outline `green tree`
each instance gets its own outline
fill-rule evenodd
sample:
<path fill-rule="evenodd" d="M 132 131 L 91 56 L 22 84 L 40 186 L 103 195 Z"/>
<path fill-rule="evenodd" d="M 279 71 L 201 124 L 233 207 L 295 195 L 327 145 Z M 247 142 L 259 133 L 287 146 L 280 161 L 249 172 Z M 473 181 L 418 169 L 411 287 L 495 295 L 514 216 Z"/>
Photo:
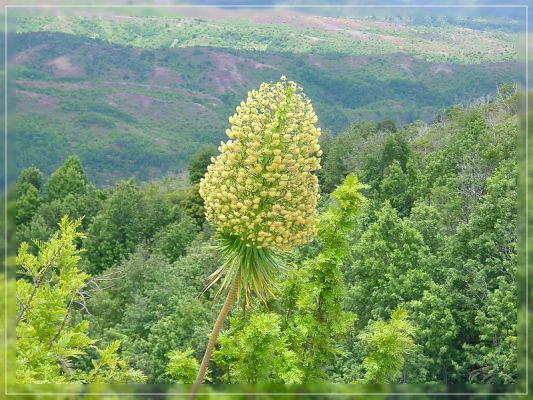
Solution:
<path fill-rule="evenodd" d="M 31 185 L 27 185 L 24 189 L 19 187 L 17 191 L 17 195 L 15 207 L 16 211 L 15 220 L 16 225 L 20 227 L 29 223 L 30 223 L 33 217 L 41 205 L 42 199 L 38 190 L 38 189 Z"/>
<path fill-rule="evenodd" d="M 31 220 L 42 202 L 41 194 L 42 174 L 36 167 L 31 167 L 21 171 L 15 184 L 15 197 L 16 195 L 15 208 L 16 212 L 15 217 L 15 222 L 18 227 L 28 224 Z"/>
<path fill-rule="evenodd" d="M 81 220 L 71 221 L 66 217 L 60 221 L 60 231 L 55 233 L 48 242 L 36 242 L 39 252 L 35 255 L 29 252 L 29 245 L 25 242 L 21 244 L 16 261 L 20 268 L 18 272 L 21 276 L 17 281 L 16 291 L 18 302 L 16 321 L 17 343 L 17 379 L 19 383 L 45 383 L 106 381 L 111 383 L 144 381 L 144 375 L 128 367 L 126 362 L 119 359 L 116 355 L 120 343 L 116 342 L 113 346 L 99 351 L 99 359 L 93 360 L 94 368 L 87 373 L 73 368 L 73 360 L 86 354 L 94 346 L 95 340 L 90 338 L 87 333 L 89 325 L 88 320 L 71 325 L 73 309 L 77 303 L 84 304 L 90 276 L 77 268 L 80 257 L 75 240 L 83 236 L 77 229 L 81 224 Z"/>
<path fill-rule="evenodd" d="M 154 243 L 153 247 L 154 251 L 160 251 L 172 262 L 176 261 L 179 257 L 183 256 L 186 252 L 187 247 L 191 244 L 194 239 L 199 232 L 199 229 L 194 220 L 187 215 L 182 215 L 178 222 L 173 222 L 162 228 L 157 232 L 154 238 Z"/>
<path fill-rule="evenodd" d="M 379 198 L 383 201 L 388 201 L 397 211 L 400 216 L 408 216 L 415 200 L 418 196 L 417 190 L 418 182 L 418 173 L 413 161 L 411 159 L 407 161 L 406 172 L 401 168 L 400 162 L 394 159 L 392 163 L 387 169 L 381 182 L 379 190 Z"/>
<path fill-rule="evenodd" d="M 143 206 L 142 213 L 142 218 L 143 226 L 141 231 L 142 237 L 148 245 L 152 245 L 155 236 L 158 232 L 169 224 L 178 221 L 180 212 L 179 208 L 172 196 L 173 189 L 168 189 L 158 182 L 154 183 L 150 182 L 142 185 L 138 188 L 139 192 L 142 197 L 141 205 Z"/>
<path fill-rule="evenodd" d="M 45 184 L 46 190 L 51 191 L 42 198 L 38 196 L 41 184 L 41 176 L 39 171 L 33 168 L 22 172 L 19 178 L 20 182 L 34 182 L 39 186 L 34 186 L 27 183 L 21 184 L 27 188 L 18 201 L 19 224 L 17 228 L 17 243 L 34 239 L 46 240 L 55 230 L 55 222 L 61 219 L 64 215 L 68 215 L 71 219 L 77 219 L 83 216 L 82 231 L 86 230 L 92 219 L 99 209 L 102 198 L 102 192 L 88 183 L 78 158 L 70 157 L 59 169 L 52 174 Z"/>
<path fill-rule="evenodd" d="M 215 146 L 211 144 L 203 146 L 197 153 L 193 155 L 190 162 L 188 166 L 189 176 L 189 180 L 192 185 L 198 184 L 205 174 L 207 170 L 208 165 L 211 164 L 211 159 L 217 155 L 217 150 Z"/>
<path fill-rule="evenodd" d="M 219 255 L 213 242 L 204 242 L 194 241 L 186 255 L 171 264 L 164 255 L 157 252 L 152 253 L 142 244 L 126 259 L 103 272 L 101 276 L 103 290 L 94 294 L 89 300 L 87 306 L 90 311 L 91 335 L 95 337 L 101 337 L 107 344 L 119 338 L 122 342 L 123 353 L 127 356 L 134 367 L 141 370 L 147 375 L 149 383 L 171 383 L 174 378 L 166 373 L 170 351 L 184 351 L 189 347 L 195 349 L 195 357 L 200 359 L 205 349 L 205 339 L 209 334 L 213 319 L 216 315 L 213 306 L 214 290 L 207 290 L 207 298 L 199 298 L 198 293 L 202 291 L 209 276 L 218 267 Z M 216 300 L 214 304 L 219 305 L 222 301 Z"/>
<path fill-rule="evenodd" d="M 90 186 L 87 193 L 78 195 L 76 194 L 68 194 L 65 198 L 49 201 L 45 198 L 33 215 L 31 220 L 25 225 L 20 226 L 17 232 L 17 242 L 28 241 L 32 239 L 46 240 L 55 230 L 54 221 L 59 220 L 62 216 L 67 215 L 72 219 L 83 218 L 81 230 L 86 231 L 95 214 L 98 212 L 102 201 L 102 195 L 100 191 L 94 187 Z"/>
<path fill-rule="evenodd" d="M 42 183 L 43 175 L 41 171 L 36 167 L 32 166 L 21 171 L 17 179 L 16 185 L 23 187 L 27 185 L 30 185 L 34 187 L 39 191 L 42 189 Z"/>
<path fill-rule="evenodd" d="M 365 176 L 380 147 L 385 135 L 377 135 L 375 124 L 359 122 L 353 124 L 350 128 L 343 132 L 337 138 L 326 138 L 323 161 L 322 163 L 323 167 L 319 173 L 321 189 L 323 193 L 331 193 L 337 186 L 341 184 L 346 176 L 351 173 L 354 173 L 361 177 Z"/>
<path fill-rule="evenodd" d="M 340 353 L 339 344 L 355 320 L 354 315 L 344 309 L 345 290 L 342 264 L 350 255 L 350 234 L 355 228 L 359 217 L 367 202 L 366 198 L 359 192 L 367 187 L 360 183 L 355 175 L 349 175 L 345 180 L 331 195 L 331 202 L 320 216 L 318 227 L 318 240 L 320 244 L 320 250 L 313 260 L 307 260 L 299 270 L 290 273 L 284 285 L 284 293 L 285 325 L 291 330 L 292 348 L 300 357 L 305 382 L 313 382 L 323 380 L 326 375 L 326 371 Z"/>
<path fill-rule="evenodd" d="M 117 352 L 120 347 L 121 343 L 118 339 L 103 349 L 97 348 L 96 349 L 99 358 L 91 360 L 93 368 L 85 376 L 86 383 L 106 383 L 110 384 L 125 383 L 142 383 L 146 380 L 146 376 L 141 371 L 133 369 L 129 366 L 127 361 L 119 356 Z"/>
<path fill-rule="evenodd" d="M 180 202 L 180 206 L 186 214 L 193 218 L 198 226 L 203 227 L 205 222 L 205 213 L 204 202 L 199 192 L 199 184 L 196 184 L 185 190 Z"/>
<path fill-rule="evenodd" d="M 516 306 L 517 293 L 516 277 L 517 237 L 516 226 L 517 208 L 516 161 L 511 160 L 501 163 L 487 181 L 487 191 L 475 207 L 468 222 L 460 226 L 443 260 L 449 269 L 447 284 L 451 291 L 454 314 L 459 326 L 459 336 L 465 351 L 464 367 L 471 382 L 510 382 L 516 379 L 512 366 L 516 363 L 516 352 L 509 350 L 516 344 L 516 325 L 517 321 Z"/>
<path fill-rule="evenodd" d="M 281 328 L 282 324 L 281 317 L 274 313 L 261 313 L 250 316 L 249 321 L 244 322 L 243 318 L 233 318 L 230 328 L 223 333 L 219 340 L 222 349 L 215 352 L 213 356 L 215 363 L 226 371 L 223 380 L 227 383 L 284 383 L 291 384 L 303 382 L 304 374 L 301 368 L 300 355 L 290 348 L 287 339 Z"/>
<path fill-rule="evenodd" d="M 409 311 L 410 319 L 415 327 L 418 346 L 412 351 L 410 356 L 407 360 L 407 365 L 405 369 L 405 378 L 411 382 L 442 382 L 447 383 L 456 382 L 461 372 L 454 364 L 461 359 L 461 350 L 457 348 L 458 327 L 452 310 L 453 302 L 447 287 L 433 283 L 423 294 L 421 298 L 410 302 L 407 307 Z"/>
<path fill-rule="evenodd" d="M 446 236 L 445 225 L 441 211 L 435 206 L 419 201 L 414 204 L 409 219 L 414 228 L 422 235 L 424 242 L 429 248 L 431 253 L 436 255 L 444 248 Z"/>
<path fill-rule="evenodd" d="M 87 258 L 89 262 L 89 272 L 94 273 L 104 270 L 132 252 L 143 237 L 145 227 L 144 218 L 145 202 L 142 194 L 132 180 L 120 182 L 105 203 L 101 212 L 94 219 L 88 230 L 88 237 L 84 244 L 87 251 Z"/>
<path fill-rule="evenodd" d="M 170 352 L 168 355 L 169 361 L 166 369 L 166 373 L 179 383 L 188 384 L 193 382 L 199 367 L 199 362 L 192 356 L 194 352 L 193 348 L 189 348 L 184 351 L 179 351 L 175 350 Z"/>
<path fill-rule="evenodd" d="M 511 384 L 517 381 L 517 341 L 516 322 L 517 316 L 516 301 L 517 297 L 516 284 L 502 277 L 498 281 L 498 287 L 493 291 L 489 293 L 483 306 L 477 313 L 475 317 L 475 328 L 479 335 L 479 342 L 474 345 L 465 344 L 464 348 L 467 353 L 467 358 L 472 367 L 468 376 L 468 381 L 474 383 L 496 383 Z"/>
<path fill-rule="evenodd" d="M 414 328 L 407 319 L 407 312 L 403 309 L 397 309 L 392 314 L 389 322 L 377 321 L 370 324 L 366 331 L 359 336 L 364 344 L 367 355 L 362 363 L 365 370 L 365 375 L 361 382 L 377 384 L 394 383 L 400 378 L 405 361 L 405 356 L 414 346 Z"/>
<path fill-rule="evenodd" d="M 411 151 L 406 138 L 401 132 L 388 137 L 385 141 L 381 153 L 381 158 L 380 162 L 381 176 L 383 176 L 385 169 L 391 165 L 394 160 L 398 161 L 403 171 L 406 171 L 407 167 L 407 162 L 410 157 Z"/>
<path fill-rule="evenodd" d="M 365 326 L 370 319 L 384 319 L 397 308 L 412 300 L 419 299 L 432 282 L 431 276 L 425 265 L 429 252 L 420 233 L 413 227 L 409 220 L 400 218 L 395 210 L 386 202 L 382 209 L 378 212 L 377 219 L 362 235 L 355 248 L 355 262 L 352 267 L 354 275 L 354 284 L 350 292 L 352 309 L 357 313 L 360 325 Z"/>
<path fill-rule="evenodd" d="M 89 185 L 88 181 L 79 158 L 75 156 L 70 156 L 61 167 L 60 167 L 50 176 L 45 185 L 46 194 L 49 201 L 57 200 L 61 200 L 70 194 L 77 195 L 86 193 Z"/>
<path fill-rule="evenodd" d="M 391 119 L 387 119 L 377 123 L 376 128 L 379 131 L 386 131 L 393 132 L 393 133 L 397 131 L 397 129 L 395 121 Z"/>

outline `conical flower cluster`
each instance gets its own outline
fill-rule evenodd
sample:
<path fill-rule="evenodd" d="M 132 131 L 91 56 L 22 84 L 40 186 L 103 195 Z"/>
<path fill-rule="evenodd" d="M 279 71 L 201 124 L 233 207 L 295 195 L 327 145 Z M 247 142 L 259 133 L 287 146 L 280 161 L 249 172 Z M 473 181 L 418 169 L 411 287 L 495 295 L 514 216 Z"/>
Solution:
<path fill-rule="evenodd" d="M 219 147 L 220 155 L 214 158 L 200 184 L 200 194 L 204 200 L 207 219 L 215 224 L 222 233 L 238 237 L 246 244 L 259 248 L 285 250 L 308 241 L 316 232 L 316 207 L 318 196 L 318 178 L 312 173 L 320 168 L 320 157 L 322 153 L 319 143 L 320 129 L 315 126 L 317 119 L 310 101 L 296 84 L 282 77 L 279 83 L 262 83 L 259 88 L 248 93 L 248 98 L 236 108 L 236 113 L 228 119 L 232 127 L 225 132 L 230 139 Z"/>

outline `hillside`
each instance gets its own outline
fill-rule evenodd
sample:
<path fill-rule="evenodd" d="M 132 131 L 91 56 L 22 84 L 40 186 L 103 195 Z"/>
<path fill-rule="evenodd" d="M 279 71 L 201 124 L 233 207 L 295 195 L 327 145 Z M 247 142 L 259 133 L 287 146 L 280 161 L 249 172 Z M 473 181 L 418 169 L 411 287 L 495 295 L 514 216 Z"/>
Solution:
<path fill-rule="evenodd" d="M 318 176 L 321 195 L 318 207 L 318 232 L 315 240 L 278 255 L 286 268 L 276 267 L 274 276 L 265 278 L 274 292 L 265 308 L 254 288 L 250 309 L 235 305 L 220 336 L 210 364 L 210 384 L 317 384 L 333 393 L 340 383 L 392 383 L 425 384 L 446 389 L 445 385 L 514 390 L 520 376 L 517 367 L 523 356 L 517 349 L 517 339 L 524 329 L 517 321 L 517 214 L 518 184 L 517 143 L 519 124 L 520 95 L 501 90 L 491 100 L 466 107 L 455 105 L 433 124 L 412 124 L 397 130 L 389 124 L 360 123 L 322 142 L 322 168 Z M 37 293 L 17 333 L 17 379 L 19 383 L 77 380 L 92 372 L 94 357 L 85 342 L 69 340 L 71 331 L 78 328 L 101 348 L 113 344 L 127 368 L 103 377 L 101 381 L 130 382 L 144 379 L 153 384 L 192 383 L 207 345 L 207 338 L 226 294 L 216 297 L 221 281 L 206 290 L 209 275 L 220 268 L 228 249 L 221 247 L 225 232 L 205 219 L 198 184 L 186 189 L 176 188 L 171 180 L 138 184 L 128 180 L 101 191 L 84 174 L 84 167 L 77 157 L 70 157 L 47 179 L 34 167 L 20 173 L 9 210 L 16 210 L 16 245 L 35 237 L 43 257 L 55 257 L 57 223 L 65 213 L 78 222 L 76 227 L 87 236 L 78 241 L 82 250 L 53 269 L 50 280 L 61 270 L 72 281 L 72 264 L 101 286 L 71 308 L 73 296 L 60 285 L 39 286 L 41 281 L 34 280 Z M 258 192 L 250 191 L 235 168 L 226 168 L 218 183 L 230 188 L 226 193 L 236 193 L 227 215 L 238 215 L 244 204 L 262 204 L 256 214 L 276 217 L 275 225 L 286 223 L 285 215 L 273 212 L 290 199 L 289 207 L 308 208 L 313 196 L 294 201 L 300 187 L 297 183 L 273 203 L 260 199 L 262 191 L 288 187 L 262 180 Z M 25 255 L 29 247 L 21 246 L 20 275 L 43 258 Z M 17 297 L 19 309 L 31 292 L 29 281 L 18 279 Z M 197 176 L 203 176 L 211 162 L 208 157 L 193 166 Z M 264 165 L 264 178 L 274 163 L 261 151 L 258 166 Z M 67 374 L 56 360 L 67 360 L 77 374 Z M 59 330 L 58 346 L 48 347 L 49 337 Z M 72 316 L 63 330 L 59 316 Z M 285 152 L 299 140 L 283 143 Z M 264 140 L 259 146 L 275 146 Z M 80 351 L 67 353 L 73 346 Z"/>
<path fill-rule="evenodd" d="M 300 83 L 312 99 L 322 128 L 338 133 L 357 120 L 382 120 L 392 118 L 400 125 L 419 119 L 430 121 L 442 110 L 458 102 L 466 103 L 494 93 L 499 83 L 522 79 L 517 64 L 516 35 L 498 30 L 477 30 L 449 25 L 437 27 L 368 19 L 342 19 L 292 13 L 263 13 L 245 17 L 234 15 L 193 15 L 168 18 L 91 16 L 78 17 L 58 16 L 19 18 L 8 40 L 8 73 L 16 82 L 16 113 L 11 117 L 9 132 L 14 141 L 16 171 L 33 164 L 49 174 L 70 154 L 79 154 L 91 179 L 103 186 L 133 175 L 143 180 L 183 171 L 192 155 L 205 143 L 219 143 L 227 126 L 227 118 L 249 90 L 264 81 L 277 80 L 282 74 Z"/>

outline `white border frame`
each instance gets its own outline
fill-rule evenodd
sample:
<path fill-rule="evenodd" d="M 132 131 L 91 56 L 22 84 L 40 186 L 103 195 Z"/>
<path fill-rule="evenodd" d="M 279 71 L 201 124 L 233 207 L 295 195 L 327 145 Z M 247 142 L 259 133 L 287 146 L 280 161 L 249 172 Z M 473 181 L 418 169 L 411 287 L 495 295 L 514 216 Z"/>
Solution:
<path fill-rule="evenodd" d="M 528 4 L 500 4 L 490 5 L 486 4 L 452 5 L 359 5 L 297 5 L 261 5 L 257 4 L 245 5 L 206 5 L 158 4 L 146 5 L 138 4 L 102 5 L 98 4 L 90 5 L 39 5 L 4 5 L 4 79 L 4 147 L 4 239 L 5 257 L 4 261 L 5 287 L 4 311 L 5 321 L 4 344 L 5 348 L 4 373 L 4 394 L 14 396 L 28 395 L 43 396 L 66 395 L 85 395 L 101 396 L 114 395 L 118 396 L 125 395 L 151 395 L 188 396 L 190 393 L 162 392 L 138 392 L 126 393 L 104 392 L 99 393 L 69 392 L 42 393 L 26 392 L 8 392 L 7 367 L 7 329 L 7 299 L 8 285 L 7 262 L 7 132 L 7 90 L 8 86 L 7 61 L 7 16 L 9 8 L 135 8 L 251 8 L 256 9 L 299 8 L 439 8 L 525 8 L 526 45 L 525 74 L 526 90 L 525 100 L 526 106 L 525 113 L 526 133 L 525 144 L 526 148 L 525 167 L 525 231 L 526 235 L 525 248 L 525 280 L 526 302 L 525 359 L 526 369 L 525 378 L 526 392 L 476 393 L 469 392 L 457 393 L 449 392 L 437 393 L 415 393 L 357 392 L 330 393 L 324 392 L 312 393 L 242 393 L 220 392 L 198 393 L 199 396 L 206 395 L 269 395 L 276 396 L 281 395 L 338 396 L 342 395 L 381 396 L 391 395 L 418 396 L 422 395 L 439 396 L 463 396 L 467 395 L 496 396 L 502 395 L 525 396 L 529 395 L 529 342 L 528 327 L 529 323 L 528 242 L 528 225 L 529 221 L 528 206 L 528 176 L 529 172 L 528 161 L 528 140 L 529 82 L 528 78 L 529 56 L 529 47 Z"/>

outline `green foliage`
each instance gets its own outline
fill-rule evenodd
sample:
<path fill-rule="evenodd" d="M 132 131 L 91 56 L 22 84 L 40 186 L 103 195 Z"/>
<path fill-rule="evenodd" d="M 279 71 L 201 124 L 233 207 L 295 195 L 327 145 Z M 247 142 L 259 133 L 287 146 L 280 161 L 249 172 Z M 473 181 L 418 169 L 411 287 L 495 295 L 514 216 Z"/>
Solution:
<path fill-rule="evenodd" d="M 196 223 L 200 227 L 204 225 L 205 219 L 205 214 L 204 203 L 202 198 L 199 193 L 199 185 L 197 184 L 192 186 L 186 190 L 182 200 L 181 205 L 185 213 L 194 219 Z"/>
<path fill-rule="evenodd" d="M 468 381 L 475 383 L 491 383 L 500 382 L 507 384 L 515 382 L 517 374 L 516 370 L 517 360 L 517 342 L 516 321 L 517 317 L 516 302 L 516 284 L 501 277 L 497 288 L 488 294 L 482 309 L 478 310 L 475 319 L 476 326 L 479 333 L 479 342 L 474 345 L 464 344 L 468 361 L 475 367 L 469 372 Z"/>
<path fill-rule="evenodd" d="M 300 365 L 300 355 L 291 349 L 281 328 L 282 324 L 281 317 L 273 313 L 264 313 L 251 316 L 248 322 L 241 318 L 233 318 L 230 329 L 224 332 L 219 339 L 221 349 L 214 353 L 213 358 L 217 365 L 227 371 L 221 378 L 227 383 L 285 383 L 289 384 L 302 383 L 304 375 Z"/>
<path fill-rule="evenodd" d="M 396 209 L 400 216 L 408 216 L 415 200 L 418 194 L 418 172 L 415 165 L 411 160 L 407 161 L 406 172 L 402 169 L 400 162 L 395 159 L 388 168 L 385 173 L 379 189 L 380 197 L 383 201 L 389 201 L 392 207 Z"/>
<path fill-rule="evenodd" d="M 359 192 L 367 187 L 360 183 L 355 175 L 350 175 L 344 181 L 331 195 L 332 202 L 321 215 L 318 230 L 318 239 L 322 246 L 314 260 L 307 260 L 299 271 L 287 280 L 286 289 L 290 294 L 289 301 L 287 305 L 288 313 L 293 315 L 293 320 L 289 324 L 294 325 L 294 350 L 302 356 L 306 381 L 316 381 L 324 378 L 326 366 L 331 363 L 339 351 L 337 344 L 347 332 L 353 323 L 354 315 L 344 310 L 343 303 L 345 297 L 344 286 L 344 279 L 341 269 L 343 261 L 349 257 L 350 249 L 349 234 L 355 229 L 358 218 L 367 203 L 366 198 Z"/>
<path fill-rule="evenodd" d="M 92 335 L 103 338 L 106 343 L 118 339 L 123 341 L 124 352 L 135 367 L 143 371 L 151 383 L 171 383 L 170 375 L 166 374 L 169 352 L 191 347 L 196 350 L 195 356 L 200 358 L 205 345 L 205 338 L 208 334 L 214 315 L 212 297 L 203 300 L 197 296 L 205 287 L 208 275 L 218 267 L 218 254 L 213 244 L 193 242 L 186 255 L 172 264 L 160 253 L 150 253 L 146 248 L 140 247 L 127 259 L 105 271 L 101 278 L 110 280 L 111 285 L 92 296 L 88 303 L 88 307 L 92 314 L 90 318 Z"/>
<path fill-rule="evenodd" d="M 276 299 L 269 299 L 267 312 L 257 301 L 245 313 L 234 311 L 222 336 L 210 377 L 213 383 L 265 382 L 288 383 L 333 382 L 477 383 L 510 384 L 517 382 L 517 169 L 515 140 L 518 134 L 517 96 L 503 87 L 493 99 L 471 105 L 451 107 L 431 125 L 420 122 L 394 130 L 390 123 L 356 123 L 339 136 L 323 135 L 323 168 L 319 174 L 322 190 L 317 240 L 285 256 L 281 262 L 292 267 L 275 276 L 277 283 Z M 38 238 L 36 243 L 22 245 L 19 252 L 20 274 L 17 285 L 18 312 L 36 291 L 17 325 L 17 373 L 22 382 L 142 382 L 141 370 L 150 383 L 192 382 L 220 299 L 213 307 L 214 289 L 203 291 L 209 276 L 220 267 L 220 253 L 212 236 L 213 227 L 203 222 L 203 206 L 196 185 L 184 189 L 179 178 L 139 185 L 130 181 L 99 191 L 85 179 L 79 160 L 70 159 L 46 181 L 35 167 L 23 171 L 15 184 L 15 210 L 17 242 Z M 124 118 L 91 101 L 92 113 L 107 112 L 115 119 Z M 54 234 L 56 224 L 66 213 L 78 228 L 62 222 L 62 230 Z M 394 313 L 398 308 L 406 310 L 410 319 Z M 81 305 L 90 290 L 86 314 Z M 84 108 L 81 95 L 76 106 Z M 98 350 L 95 338 L 102 339 Z"/>
<path fill-rule="evenodd" d="M 42 172 L 38 169 L 33 166 L 22 170 L 17 178 L 17 182 L 16 183 L 17 187 L 23 188 L 27 186 L 25 185 L 30 185 L 34 187 L 39 191 L 41 190 L 42 180 L 43 176 Z"/>
<path fill-rule="evenodd" d="M 171 351 L 168 356 L 169 360 L 166 370 L 166 373 L 172 377 L 176 382 L 186 384 L 193 383 L 199 367 L 198 361 L 192 356 L 194 352 L 193 348 L 189 348 L 184 351 Z"/>
<path fill-rule="evenodd" d="M 487 180 L 486 193 L 481 198 L 467 223 L 461 226 L 446 258 L 458 273 L 449 276 L 449 285 L 461 290 L 453 293 L 456 320 L 463 321 L 462 340 L 470 370 L 468 380 L 474 382 L 513 382 L 516 378 L 516 353 L 510 350 L 515 346 L 517 317 L 516 310 L 517 293 L 516 278 L 516 250 L 517 236 L 515 224 L 517 213 L 516 163 L 512 159 L 501 164 Z M 457 307 L 458 303 L 470 305 L 466 309 Z M 472 322 L 475 327 L 474 333 L 469 327 Z"/>
<path fill-rule="evenodd" d="M 172 262 L 176 261 L 181 256 L 185 255 L 187 248 L 199 232 L 199 229 L 194 220 L 187 215 L 183 215 L 178 222 L 173 222 L 162 228 L 155 234 L 153 247 L 154 251 L 159 251 L 167 257 Z"/>
<path fill-rule="evenodd" d="M 81 355 L 95 342 L 87 336 L 88 323 L 84 321 L 73 327 L 68 326 L 71 308 L 76 300 L 80 300 L 80 290 L 84 287 L 89 276 L 76 268 L 80 258 L 79 253 L 74 244 L 75 239 L 83 236 L 75 230 L 81 223 L 80 219 L 72 223 L 65 217 L 60 224 L 60 232 L 53 235 L 48 243 L 36 242 L 39 252 L 36 256 L 30 253 L 28 243 L 22 243 L 17 256 L 17 263 L 20 267 L 19 273 L 22 277 L 17 282 L 17 294 L 18 302 L 16 323 L 17 327 L 17 380 L 24 383 L 67 382 L 74 373 L 71 369 L 72 359 Z"/>
<path fill-rule="evenodd" d="M 459 327 L 458 326 L 452 309 L 453 305 L 447 287 L 433 284 L 425 291 L 420 299 L 411 301 L 408 306 L 410 318 L 415 327 L 417 346 L 411 353 L 407 361 L 407 368 L 405 368 L 405 380 L 415 382 L 441 381 L 447 383 L 458 379 L 457 361 L 461 356 L 462 351 L 456 346 Z"/>
<path fill-rule="evenodd" d="M 114 345 L 103 350 L 99 350 L 99 360 L 93 360 L 94 369 L 87 373 L 74 369 L 72 361 L 86 354 L 96 341 L 88 336 L 89 321 L 84 321 L 71 325 L 72 313 L 75 304 L 84 304 L 88 286 L 90 282 L 88 274 L 80 271 L 77 266 L 80 259 L 80 250 L 76 249 L 75 240 L 84 236 L 76 230 L 81 224 L 81 220 L 71 221 L 65 216 L 59 224 L 61 231 L 54 233 L 48 242 L 35 242 L 39 250 L 37 255 L 30 253 L 28 243 L 22 243 L 17 256 L 17 263 L 20 267 L 16 291 L 18 303 L 16 321 L 17 343 L 17 381 L 21 383 L 52 383 L 109 381 L 122 383 L 143 381 L 144 375 L 131 369 L 124 360 L 120 360 L 116 353 L 121 342 L 117 341 Z"/>
<path fill-rule="evenodd" d="M 30 222 L 37 211 L 41 203 L 42 199 L 37 188 L 35 186 L 27 184 L 25 188 L 21 187 L 17 187 L 17 191 L 15 223 L 19 226 L 26 224 Z"/>
<path fill-rule="evenodd" d="M 429 251 L 420 234 L 411 224 L 409 220 L 403 220 L 389 203 L 385 203 L 382 209 L 378 211 L 375 222 L 363 233 L 355 248 L 355 262 L 352 266 L 354 275 L 354 285 L 351 291 L 351 300 L 354 309 L 359 317 L 359 322 L 364 326 L 371 319 L 384 319 L 398 307 L 411 300 L 418 299 L 431 282 L 431 278 L 425 265 L 428 259 Z"/>
<path fill-rule="evenodd" d="M 322 159 L 323 168 L 319 174 L 321 189 L 324 193 L 331 193 L 344 179 L 350 172 L 355 173 L 361 176 L 369 169 L 368 167 L 373 161 L 371 157 L 384 139 L 377 134 L 376 127 L 371 123 L 355 123 L 347 130 L 334 139 L 332 137 L 323 139 L 322 145 L 324 152 Z"/>
<path fill-rule="evenodd" d="M 185 254 L 185 250 L 195 237 L 199 231 L 197 224 L 187 213 L 187 209 L 175 188 L 165 187 L 159 183 L 154 183 L 138 187 L 132 179 L 120 183 L 115 187 L 92 222 L 88 229 L 88 238 L 83 245 L 88 251 L 89 271 L 96 273 L 104 270 L 126 257 L 134 251 L 137 245 L 143 243 L 151 250 L 161 252 L 173 261 Z"/>
<path fill-rule="evenodd" d="M 188 166 L 189 176 L 189 180 L 192 185 L 199 183 L 201 179 L 206 174 L 207 168 L 211 163 L 211 158 L 217 155 L 217 148 L 213 145 L 205 145 L 194 155 L 192 157 L 190 161 Z"/>
<path fill-rule="evenodd" d="M 106 383 L 111 384 L 116 383 L 143 382 L 146 380 L 146 376 L 140 371 L 130 368 L 126 360 L 120 358 L 117 353 L 120 346 L 120 341 L 116 340 L 103 349 L 97 349 L 97 351 L 99 358 L 91 360 L 94 368 L 87 373 L 85 379 L 86 383 Z"/>
<path fill-rule="evenodd" d="M 102 198 L 102 192 L 92 186 L 88 186 L 86 193 L 76 194 L 68 194 L 64 199 L 49 200 L 47 197 L 43 197 L 31 219 L 22 224 L 17 227 L 17 242 L 28 241 L 34 238 L 44 240 L 55 230 L 54 221 L 59 220 L 62 216 L 67 215 L 73 219 L 83 217 L 82 228 L 85 232 L 95 214 L 98 212 Z"/>
<path fill-rule="evenodd" d="M 401 134 L 395 134 L 388 137 L 385 141 L 381 152 L 380 169 L 381 174 L 383 175 L 386 168 L 390 166 L 394 162 L 392 161 L 397 161 L 402 170 L 405 171 L 407 166 L 407 161 L 409 157 L 410 153 L 409 145 L 405 137 Z"/>
<path fill-rule="evenodd" d="M 523 84 L 523 75 L 517 65 L 516 34 L 456 29 L 454 25 L 411 25 L 405 20 L 391 22 L 363 20 L 357 22 L 362 38 L 354 38 L 352 30 L 342 21 L 299 19 L 296 25 L 287 21 L 258 24 L 243 18 L 137 17 L 115 20 L 94 16 L 27 17 L 8 25 L 18 34 L 9 32 L 9 67 L 17 83 L 17 110 L 10 120 L 9 131 L 19 151 L 15 159 L 17 172 L 33 163 L 48 175 L 70 154 L 78 154 L 92 182 L 106 186 L 134 175 L 139 181 L 185 171 L 192 156 L 205 145 L 217 143 L 227 126 L 226 118 L 251 86 L 277 78 L 280 71 L 303 84 L 312 98 L 322 126 L 335 133 L 345 130 L 353 120 L 382 121 L 378 129 L 389 132 L 395 129 L 386 119 L 394 119 L 398 126 L 420 119 L 430 121 L 446 107 L 458 102 L 467 103 L 491 94 L 501 82 L 516 81 Z M 326 189 L 328 193 L 341 181 L 342 177 Z M 232 64 L 232 73 L 225 69 Z"/>
<path fill-rule="evenodd" d="M 47 181 L 45 187 L 47 198 L 51 201 L 64 199 L 69 195 L 80 195 L 86 193 L 88 188 L 88 181 L 82 168 L 80 159 L 75 156 L 70 156 L 65 162 L 65 163 L 52 174 Z"/>
<path fill-rule="evenodd" d="M 104 270 L 132 252 L 143 236 L 143 232 L 145 228 L 144 219 L 145 203 L 142 195 L 132 180 L 119 183 L 104 205 L 102 212 L 96 216 L 88 232 L 88 238 L 84 244 L 87 251 L 90 266 L 89 271 L 93 273 Z"/>
<path fill-rule="evenodd" d="M 394 120 L 390 119 L 386 119 L 377 123 L 376 128 L 379 131 L 384 131 L 393 132 L 393 133 L 397 131 L 397 128 Z"/>
<path fill-rule="evenodd" d="M 371 323 L 365 332 L 360 335 L 366 349 L 367 355 L 363 361 L 363 365 L 365 369 L 365 373 L 362 383 L 395 383 L 401 375 L 404 363 L 404 358 L 414 346 L 414 341 L 412 337 L 414 333 L 414 329 L 407 319 L 407 314 L 405 310 L 401 309 L 397 309 L 392 314 L 389 322 L 379 321 Z"/>
<path fill-rule="evenodd" d="M 16 200 L 15 205 L 16 212 L 15 219 L 16 226 L 20 226 L 29 223 L 39 207 L 42 201 L 40 194 L 42 179 L 42 174 L 36 167 L 30 167 L 20 172 L 15 185 Z"/>
<path fill-rule="evenodd" d="M 45 182 L 46 193 L 41 197 L 42 173 L 38 170 L 32 167 L 22 173 L 16 185 L 17 197 L 16 205 L 17 211 L 16 221 L 17 226 L 16 244 L 25 241 L 29 242 L 33 239 L 46 240 L 56 229 L 56 222 L 66 215 L 73 219 L 83 218 L 81 229 L 86 230 L 93 217 L 99 209 L 102 193 L 88 182 L 78 157 L 70 157 Z"/>
<path fill-rule="evenodd" d="M 409 218 L 413 226 L 422 236 L 425 244 L 429 247 L 432 254 L 437 254 L 443 248 L 446 235 L 445 232 L 445 222 L 442 216 L 442 211 L 433 206 L 423 202 L 417 202 L 411 210 Z"/>

